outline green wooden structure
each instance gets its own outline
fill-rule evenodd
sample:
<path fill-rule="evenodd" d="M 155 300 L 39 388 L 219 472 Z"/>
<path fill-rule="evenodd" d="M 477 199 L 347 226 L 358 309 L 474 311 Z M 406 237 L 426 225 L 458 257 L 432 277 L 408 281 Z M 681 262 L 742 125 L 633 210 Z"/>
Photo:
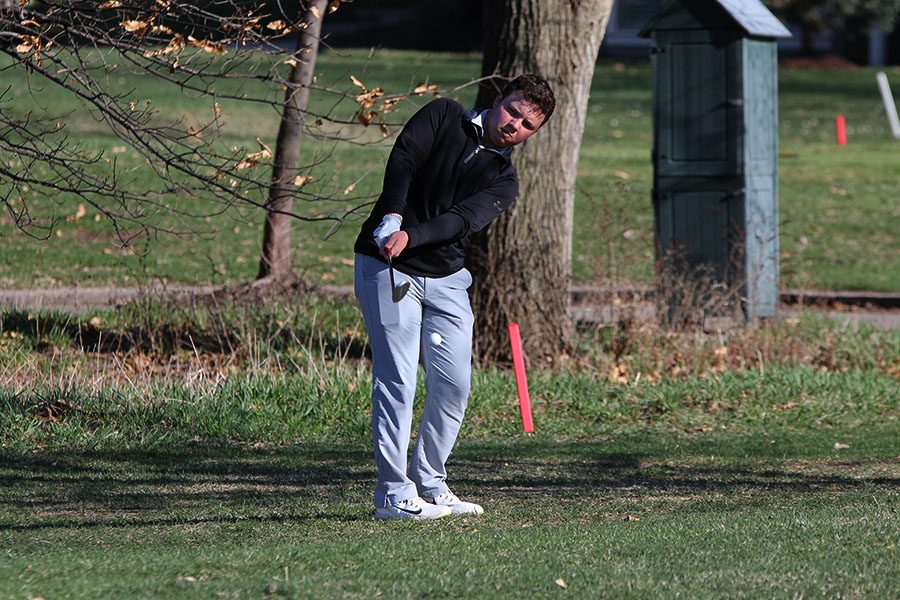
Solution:
<path fill-rule="evenodd" d="M 774 315 L 778 296 L 777 77 L 777 37 L 791 37 L 789 32 L 759 0 L 670 0 L 640 34 L 650 38 L 653 81 L 654 163 L 654 201 L 658 263 L 692 278 L 701 271 L 718 285 L 739 291 L 744 314 L 750 320 Z"/>

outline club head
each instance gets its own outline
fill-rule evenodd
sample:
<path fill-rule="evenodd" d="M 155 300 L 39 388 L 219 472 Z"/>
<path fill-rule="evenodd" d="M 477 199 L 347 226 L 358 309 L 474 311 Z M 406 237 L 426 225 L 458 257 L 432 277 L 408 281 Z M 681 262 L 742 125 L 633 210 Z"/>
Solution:
<path fill-rule="evenodd" d="M 408 291 L 410 286 L 410 282 L 405 281 L 398 285 L 395 284 L 395 278 L 392 264 L 392 260 L 390 256 L 386 257 L 388 262 L 392 296 L 392 302 L 397 303 L 405 296 Z"/>
<path fill-rule="evenodd" d="M 406 294 L 410 287 L 410 282 L 404 281 L 398 285 L 392 286 L 392 299 L 394 303 L 398 303 Z"/>

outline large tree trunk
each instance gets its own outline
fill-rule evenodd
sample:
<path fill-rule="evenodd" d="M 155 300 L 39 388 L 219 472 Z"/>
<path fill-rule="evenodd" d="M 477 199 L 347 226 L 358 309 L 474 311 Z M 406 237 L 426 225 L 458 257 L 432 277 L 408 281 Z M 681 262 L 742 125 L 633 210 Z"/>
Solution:
<path fill-rule="evenodd" d="M 312 0 L 306 4 L 305 22 L 309 24 L 307 28 L 297 34 L 297 63 L 292 68 L 289 85 L 285 95 L 284 109 L 276 144 L 272 181 L 267 202 L 267 210 L 258 279 L 284 280 L 292 276 L 291 243 L 291 217 L 287 213 L 291 212 L 295 188 L 294 181 L 299 174 L 300 160 L 300 146 L 304 125 L 304 117 L 308 104 L 309 90 L 314 74 L 322 23 L 328 0 Z"/>
<path fill-rule="evenodd" d="M 468 262 L 475 278 L 472 297 L 476 318 L 475 353 L 483 362 L 508 359 L 507 324 L 514 321 L 521 325 L 526 353 L 531 359 L 544 358 L 556 360 L 570 351 L 575 328 L 569 315 L 575 185 L 578 160 L 590 87 L 596 59 L 612 6 L 612 0 L 489 0 L 486 9 L 486 42 L 481 75 L 509 78 L 528 71 L 549 79 L 557 98 L 557 110 L 541 131 L 512 153 L 520 181 L 518 201 L 473 242 Z M 477 106 L 488 107 L 506 80 L 486 82 L 479 91 Z"/>

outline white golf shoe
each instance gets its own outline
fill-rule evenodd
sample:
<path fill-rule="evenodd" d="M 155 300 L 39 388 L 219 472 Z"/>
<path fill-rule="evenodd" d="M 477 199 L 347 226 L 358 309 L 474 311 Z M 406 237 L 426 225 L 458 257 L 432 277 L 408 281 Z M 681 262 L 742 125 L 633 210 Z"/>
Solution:
<path fill-rule="evenodd" d="M 447 491 L 429 500 L 434 506 L 447 507 L 451 509 L 453 515 L 478 515 L 483 513 L 483 507 L 475 503 L 462 501 L 451 491 Z"/>
<path fill-rule="evenodd" d="M 451 515 L 453 511 L 449 506 L 441 506 L 425 502 L 421 497 L 414 497 L 408 499 L 402 500 L 392 505 L 376 508 L 375 513 L 375 518 L 383 520 L 429 520 L 436 519 Z"/>

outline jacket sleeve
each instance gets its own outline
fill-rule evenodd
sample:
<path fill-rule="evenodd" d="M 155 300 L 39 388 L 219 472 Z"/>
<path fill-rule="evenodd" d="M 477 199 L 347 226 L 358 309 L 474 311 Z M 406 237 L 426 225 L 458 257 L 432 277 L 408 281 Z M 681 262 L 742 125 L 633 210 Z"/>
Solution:
<path fill-rule="evenodd" d="M 405 229 L 409 237 L 409 246 L 413 247 L 458 240 L 481 230 L 510 206 L 518 192 L 518 183 L 514 175 L 500 179 L 488 188 L 482 190 L 451 207 L 449 211 L 425 222 Z"/>
<path fill-rule="evenodd" d="M 407 194 L 415 173 L 428 157 L 435 142 L 436 134 L 447 113 L 447 100 L 436 100 L 429 103 L 412 116 L 402 130 L 393 147 L 386 166 L 382 193 L 379 201 L 383 206 L 385 214 L 390 213 L 404 214 L 407 203 Z"/>

